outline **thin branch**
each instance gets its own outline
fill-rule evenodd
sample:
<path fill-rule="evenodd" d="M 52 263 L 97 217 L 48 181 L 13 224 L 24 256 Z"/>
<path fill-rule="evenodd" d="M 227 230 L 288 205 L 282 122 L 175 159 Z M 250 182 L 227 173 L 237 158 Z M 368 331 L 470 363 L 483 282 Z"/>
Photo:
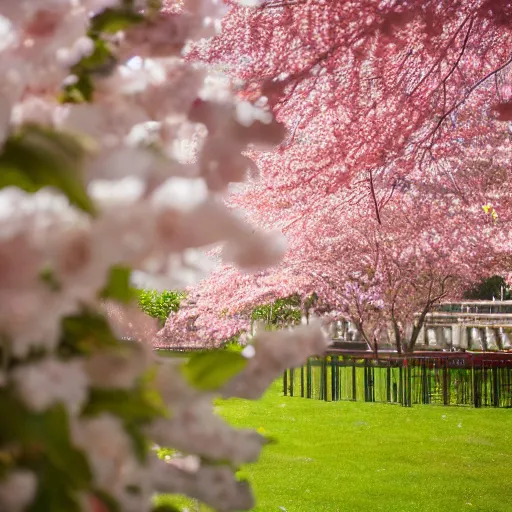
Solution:
<path fill-rule="evenodd" d="M 378 201 L 377 200 L 374 187 L 372 171 L 370 170 L 369 172 L 369 176 L 370 190 L 375 210 L 377 220 L 379 225 L 382 225 L 379 209 Z"/>
<path fill-rule="evenodd" d="M 397 186 L 397 184 L 396 179 L 393 183 L 392 188 L 388 196 L 383 198 L 380 203 L 379 206 L 379 210 L 382 210 L 389 202 L 392 198 L 395 190 Z"/>
<path fill-rule="evenodd" d="M 267 9 L 274 8 L 285 7 L 302 4 L 306 2 L 306 0 L 269 0 L 263 4 L 258 8 L 263 9 Z"/>
<path fill-rule="evenodd" d="M 475 83 L 466 93 L 462 99 L 441 116 L 436 125 L 430 133 L 424 140 L 431 137 L 433 139 L 436 133 L 439 128 L 449 115 L 459 108 L 477 88 L 490 78 L 498 73 L 512 63 L 512 55 L 505 63 L 496 69 L 490 72 L 482 78 Z M 433 142 L 431 142 L 430 147 L 432 146 Z"/>
<path fill-rule="evenodd" d="M 458 57 L 452 67 L 448 74 L 443 78 L 442 82 L 445 87 L 446 83 L 455 70 L 457 69 L 459 64 L 466 49 L 467 45 L 474 22 L 474 18 L 471 18 L 467 33 L 464 39 L 462 47 Z"/>
<path fill-rule="evenodd" d="M 450 39 L 447 45 L 441 53 L 441 54 L 428 71 L 420 80 L 409 94 L 409 96 L 413 96 L 418 89 L 430 75 L 431 75 L 435 68 L 439 66 L 446 54 L 448 50 L 457 37 L 460 32 L 463 28 L 469 19 L 470 19 L 471 15 L 468 15 L 464 20 Z"/>

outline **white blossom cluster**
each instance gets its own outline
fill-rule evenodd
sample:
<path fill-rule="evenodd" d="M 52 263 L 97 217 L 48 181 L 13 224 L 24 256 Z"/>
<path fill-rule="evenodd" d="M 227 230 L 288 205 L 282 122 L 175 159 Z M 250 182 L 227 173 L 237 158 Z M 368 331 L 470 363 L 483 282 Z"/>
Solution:
<path fill-rule="evenodd" d="M 156 491 L 188 494 L 222 511 L 248 509 L 253 505 L 249 486 L 237 480 L 232 467 L 257 460 L 264 438 L 250 430 L 235 430 L 214 414 L 212 403 L 215 393 L 199 391 L 186 382 L 180 364 L 156 362 L 148 344 L 157 328 L 133 308 L 101 296 L 114 266 L 165 279 L 169 289 L 189 283 L 206 271 L 200 248 L 223 242 L 225 258 L 245 269 L 276 264 L 284 251 L 279 237 L 257 233 L 223 205 L 222 196 L 231 182 L 243 181 L 250 163 L 242 153 L 249 144 L 271 147 L 284 136 L 282 128 L 254 106 L 238 104 L 225 90 L 214 95 L 205 70 L 182 60 L 182 50 L 193 40 L 214 34 L 223 11 L 221 1 L 189 0 L 178 10 L 175 2 L 137 1 L 126 19 L 126 3 L 110 0 L 0 0 L 0 173 L 23 177 L 0 189 L 0 404 L 14 401 L 33 424 L 65 410 L 70 446 L 84 454 L 92 478 L 76 485 L 70 498 L 82 511 L 103 512 L 102 493 L 109 494 L 123 512 L 151 511 L 151 498 Z M 222 394 L 255 397 L 286 367 L 325 347 L 321 332 L 306 330 L 296 333 L 263 333 L 244 371 L 224 387 Z M 0 461 L 0 511 L 21 512 L 45 496 L 43 485 L 52 485 L 38 468 L 38 457 L 52 465 L 50 441 L 39 443 L 37 450 L 21 436 L 0 447 L 6 463 Z M 194 467 L 180 467 L 150 456 L 143 461 L 135 452 L 133 434 L 113 404 L 98 411 L 99 396 L 133 396 L 144 385 L 162 395 L 162 414 L 143 425 L 147 440 L 200 458 Z M 115 343 L 95 327 L 96 318 L 108 318 L 112 332 L 119 338 L 133 332 L 141 344 Z M 194 161 L 183 164 L 175 154 L 176 144 L 193 138 Z M 106 31 L 108 16 L 114 16 L 113 24 L 133 18 L 137 23 Z M 1 417 L 0 422 L 11 436 L 14 417 Z M 89 27 L 97 19 L 106 20 L 94 34 Z M 65 171 L 52 165 L 54 156 L 67 165 Z M 90 315 L 90 323 L 75 323 L 84 316 Z M 92 208 L 76 189 L 83 188 Z M 73 475 L 76 467 L 58 468 Z M 80 156 L 68 148 L 80 146 Z M 69 99 L 57 100 L 65 92 Z"/>

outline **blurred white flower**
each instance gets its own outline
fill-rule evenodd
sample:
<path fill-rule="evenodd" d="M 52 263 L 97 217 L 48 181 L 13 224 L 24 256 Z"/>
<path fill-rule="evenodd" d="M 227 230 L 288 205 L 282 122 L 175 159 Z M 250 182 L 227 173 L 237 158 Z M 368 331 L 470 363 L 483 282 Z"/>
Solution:
<path fill-rule="evenodd" d="M 122 471 L 126 463 L 131 465 L 133 457 L 132 442 L 128 436 L 120 420 L 115 416 L 106 413 L 94 418 L 77 420 L 72 423 L 71 430 L 72 439 L 75 445 L 84 451 L 91 465 L 95 483 L 98 487 L 107 491 L 117 485 L 122 476 Z"/>
<path fill-rule="evenodd" d="M 267 0 L 235 0 L 241 5 L 247 7 L 259 7 L 264 4 Z"/>
<path fill-rule="evenodd" d="M 143 345 L 136 347 L 123 347 L 125 350 L 119 350 L 110 353 L 106 352 L 99 352 L 91 356 L 85 363 L 85 369 L 89 379 L 91 386 L 108 389 L 112 388 L 123 389 L 132 389 L 140 376 L 147 367 L 149 362 L 149 358 L 144 352 Z"/>
<path fill-rule="evenodd" d="M 301 326 L 293 329 L 274 332 L 264 331 L 259 332 L 253 339 L 255 350 L 254 356 L 248 360 L 247 364 L 243 371 L 228 382 L 221 391 L 224 397 L 236 396 L 251 399 L 258 399 L 272 382 L 274 378 L 288 368 L 300 365 L 309 355 L 321 355 L 329 343 L 328 339 L 322 331 L 320 323 L 315 322 L 307 326 Z"/>
<path fill-rule="evenodd" d="M 35 496 L 37 485 L 37 479 L 35 474 L 27 470 L 15 470 L 8 474 L 4 480 L 0 480 L 0 510 L 8 512 L 24 512 Z"/>
<path fill-rule="evenodd" d="M 286 250 L 286 241 L 283 235 L 279 233 L 265 233 L 253 232 L 243 237 L 239 237 L 225 245 L 222 252 L 222 256 L 225 261 L 232 262 L 244 270 L 249 271 L 255 271 L 275 265 L 280 261 Z"/>
<path fill-rule="evenodd" d="M 51 358 L 46 358 L 41 361 L 20 366 L 13 371 L 12 376 L 16 391 L 27 407 L 36 412 L 41 412 L 56 404 L 61 403 L 65 405 L 71 414 L 78 414 L 88 395 L 88 379 L 81 360 L 61 361 Z"/>
<path fill-rule="evenodd" d="M 258 107 L 246 101 L 243 101 L 236 104 L 236 114 L 238 122 L 242 125 L 247 127 L 252 125 L 256 120 L 261 122 L 265 124 L 270 124 L 273 118 L 271 112 Z"/>
<path fill-rule="evenodd" d="M 246 358 L 248 359 L 253 358 L 256 352 L 255 349 L 253 345 L 248 345 L 242 350 L 241 354 Z"/>
<path fill-rule="evenodd" d="M 91 181 L 88 187 L 88 190 L 91 196 L 100 207 L 107 208 L 111 207 L 116 208 L 129 205 L 141 199 L 145 191 L 146 185 L 142 179 L 135 172 L 134 175 L 112 180 L 98 179 Z M 126 151 L 123 160 L 115 162 L 111 161 L 109 166 L 113 176 L 122 174 L 121 172 L 117 173 L 114 169 L 118 165 L 120 170 L 129 163 L 142 170 L 146 163 L 138 160 L 138 157 L 144 157 L 138 152 Z"/>
<path fill-rule="evenodd" d="M 154 191 L 151 199 L 154 205 L 158 207 L 169 207 L 179 212 L 186 213 L 190 212 L 200 204 L 206 200 L 208 192 L 205 182 L 202 178 L 190 179 L 178 177 L 174 177 L 167 180 L 163 183 Z"/>

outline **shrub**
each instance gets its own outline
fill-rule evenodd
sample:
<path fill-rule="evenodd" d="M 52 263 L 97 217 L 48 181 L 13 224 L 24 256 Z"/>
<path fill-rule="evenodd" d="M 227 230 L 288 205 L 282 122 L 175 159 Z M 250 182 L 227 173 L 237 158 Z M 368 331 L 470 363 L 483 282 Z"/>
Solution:
<path fill-rule="evenodd" d="M 180 306 L 181 302 L 186 296 L 185 292 L 166 290 L 160 292 L 156 290 L 138 290 L 138 304 L 145 313 L 159 320 L 160 325 L 163 325 L 171 312 L 177 312 Z"/>

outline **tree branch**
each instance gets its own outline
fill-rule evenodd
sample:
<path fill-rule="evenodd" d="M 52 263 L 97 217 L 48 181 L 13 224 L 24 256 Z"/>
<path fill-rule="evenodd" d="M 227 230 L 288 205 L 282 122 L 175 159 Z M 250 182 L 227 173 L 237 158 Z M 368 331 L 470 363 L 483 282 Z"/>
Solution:
<path fill-rule="evenodd" d="M 378 201 L 377 200 L 374 187 L 372 171 L 370 170 L 369 172 L 369 176 L 370 190 L 375 210 L 377 220 L 379 225 L 382 225 L 379 209 Z"/>

